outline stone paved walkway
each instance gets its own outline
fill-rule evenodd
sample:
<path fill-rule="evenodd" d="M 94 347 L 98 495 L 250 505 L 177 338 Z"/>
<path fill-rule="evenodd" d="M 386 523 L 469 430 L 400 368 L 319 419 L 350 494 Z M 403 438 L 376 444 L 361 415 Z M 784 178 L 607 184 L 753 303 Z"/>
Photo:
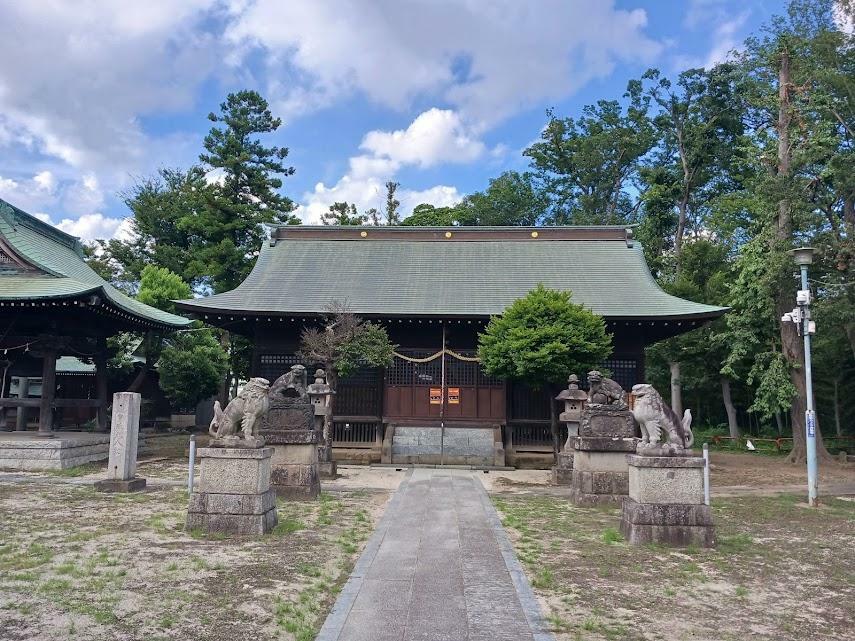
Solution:
<path fill-rule="evenodd" d="M 317 641 L 551 641 L 537 602 L 525 577 L 494 509 L 475 473 L 462 470 L 414 469 L 399 487 L 318 636 Z"/>

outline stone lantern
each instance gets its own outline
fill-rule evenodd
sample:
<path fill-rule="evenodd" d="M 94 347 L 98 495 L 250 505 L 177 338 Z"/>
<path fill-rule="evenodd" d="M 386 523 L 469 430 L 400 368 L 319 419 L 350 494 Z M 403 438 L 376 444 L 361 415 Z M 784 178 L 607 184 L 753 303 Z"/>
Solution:
<path fill-rule="evenodd" d="M 555 400 L 564 402 L 564 409 L 559 416 L 559 421 L 567 426 L 568 435 L 562 451 L 558 455 L 557 464 L 552 468 L 553 474 L 553 483 L 557 485 L 570 485 L 572 480 L 573 460 L 573 441 L 578 435 L 582 412 L 587 403 L 588 394 L 579 388 L 579 378 L 574 374 L 569 376 L 567 389 L 561 391 Z"/>
<path fill-rule="evenodd" d="M 332 418 L 329 413 L 331 396 L 336 393 L 326 382 L 326 372 L 322 369 L 316 369 L 314 382 L 306 387 L 313 409 L 315 430 L 319 437 L 321 444 L 319 448 L 319 473 L 323 476 L 336 476 L 336 466 L 332 459 Z"/>

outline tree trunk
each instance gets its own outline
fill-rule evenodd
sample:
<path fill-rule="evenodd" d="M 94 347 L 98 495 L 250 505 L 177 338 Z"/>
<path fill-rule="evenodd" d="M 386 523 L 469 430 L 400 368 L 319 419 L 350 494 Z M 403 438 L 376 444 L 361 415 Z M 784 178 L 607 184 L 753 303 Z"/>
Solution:
<path fill-rule="evenodd" d="M 788 458 L 792 462 L 803 463 L 806 459 L 805 410 L 806 387 L 804 375 L 804 355 L 802 338 L 798 335 L 794 323 L 779 323 L 783 353 L 790 366 L 790 379 L 797 391 L 791 407 L 791 418 L 793 438 L 793 449 Z M 779 179 L 788 179 L 791 175 L 790 127 L 792 118 L 790 95 L 791 85 L 790 60 L 789 52 L 785 49 L 780 54 L 779 71 L 778 103 L 779 110 L 776 128 L 778 139 L 777 162 L 777 174 Z M 791 245 L 793 230 L 791 203 L 786 197 L 779 200 L 776 223 L 776 239 L 778 244 Z M 793 292 L 781 290 L 776 298 L 776 319 L 791 310 L 793 301 Z M 816 438 L 818 458 L 831 459 L 825 447 L 817 421 Z"/>
<path fill-rule="evenodd" d="M 732 401 L 731 392 L 731 381 L 726 377 L 721 377 L 721 384 L 723 400 L 728 419 L 729 433 L 731 437 L 737 439 L 740 435 L 737 420 L 737 413 Z"/>
<path fill-rule="evenodd" d="M 682 402 L 682 390 L 680 374 L 680 364 L 678 361 L 669 362 L 670 373 L 671 403 L 671 407 L 676 414 L 681 417 L 683 413 Z"/>
<path fill-rule="evenodd" d="M 834 413 L 836 433 L 839 438 L 843 435 L 842 432 L 841 415 L 839 397 L 839 380 L 835 379 L 833 383 L 833 392 Z"/>
<path fill-rule="evenodd" d="M 784 433 L 784 423 L 782 414 L 780 412 L 776 412 L 775 415 L 778 437 L 782 437 Z"/>

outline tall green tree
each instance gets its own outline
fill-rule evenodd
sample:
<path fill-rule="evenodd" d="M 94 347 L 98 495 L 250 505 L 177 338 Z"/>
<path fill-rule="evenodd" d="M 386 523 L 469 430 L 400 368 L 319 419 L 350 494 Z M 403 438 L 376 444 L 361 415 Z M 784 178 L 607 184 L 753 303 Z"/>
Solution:
<path fill-rule="evenodd" d="M 846 128 L 830 106 L 842 106 L 832 97 L 852 81 L 845 77 L 846 61 L 833 51 L 852 51 L 852 35 L 841 32 L 834 20 L 835 4 L 829 0 L 794 0 L 788 7 L 787 15 L 774 18 L 760 36 L 749 38 L 740 61 L 747 82 L 748 116 L 754 127 L 753 136 L 760 167 L 747 188 L 758 205 L 752 223 L 766 242 L 761 265 L 748 261 L 742 264 L 747 268 L 760 269 L 769 287 L 768 294 L 774 302 L 767 310 L 767 321 L 778 326 L 778 338 L 761 357 L 784 366 L 765 368 L 769 372 L 785 371 L 794 392 L 790 409 L 794 443 L 791 460 L 803 461 L 805 457 L 805 405 L 804 354 L 801 339 L 792 323 L 779 323 L 780 316 L 794 307 L 794 292 L 798 285 L 795 268 L 787 254 L 788 250 L 809 240 L 823 225 L 823 213 L 810 188 L 817 175 L 834 169 L 827 152 L 832 148 L 841 149 L 841 138 Z M 846 184 L 845 179 L 838 183 L 842 188 L 840 214 L 845 221 Z M 816 445 L 822 458 L 828 455 L 819 432 Z M 772 386 L 767 375 L 760 379 L 759 391 Z"/>
<path fill-rule="evenodd" d="M 146 265 L 142 271 L 137 299 L 144 303 L 172 313 L 176 310 L 173 300 L 189 298 L 191 294 L 190 287 L 176 274 L 166 268 L 153 265 Z M 150 330 L 144 334 L 141 346 L 145 356 L 145 360 L 136 377 L 129 387 L 127 391 L 139 391 L 160 357 L 166 337 L 165 333 L 155 330 Z"/>
<path fill-rule="evenodd" d="M 396 199 L 395 195 L 400 183 L 392 181 L 387 181 L 385 185 L 387 192 L 385 206 L 385 223 L 388 225 L 399 225 L 401 221 L 399 209 L 400 205 L 400 201 Z"/>
<path fill-rule="evenodd" d="M 321 221 L 323 225 L 337 225 L 354 226 L 366 224 L 368 216 L 359 214 L 355 205 L 344 202 L 336 202 L 329 206 L 329 211 L 321 215 Z"/>
<path fill-rule="evenodd" d="M 515 171 L 506 171 L 496 178 L 490 180 L 487 189 L 482 192 L 475 192 L 465 197 L 461 203 L 454 207 L 456 217 L 461 225 L 492 226 L 533 226 L 539 224 L 546 216 L 549 203 L 545 194 L 536 187 L 533 175 L 527 172 L 521 174 Z"/>
<path fill-rule="evenodd" d="M 283 164 L 289 150 L 283 147 L 265 146 L 259 136 L 276 132 L 282 120 L 273 116 L 265 99 L 256 92 L 246 90 L 228 95 L 217 114 L 211 113 L 208 117 L 215 125 L 204 139 L 205 152 L 199 156 L 204 168 L 218 177 L 206 199 L 205 207 L 196 215 L 187 216 L 181 220 L 181 228 L 197 238 L 190 260 L 190 270 L 206 274 L 203 283 L 215 292 L 231 290 L 243 281 L 251 269 L 266 234 L 263 225 L 299 224 L 299 219 L 293 215 L 294 203 L 280 192 L 282 178 L 294 174 L 294 168 Z"/>
<path fill-rule="evenodd" d="M 622 224 L 636 219 L 637 206 L 630 192 L 632 181 L 636 178 L 640 160 L 648 153 L 655 143 L 655 132 L 647 113 L 649 98 L 643 94 L 640 83 L 630 83 L 626 107 L 617 101 L 602 100 L 583 108 L 580 118 L 559 118 L 551 110 L 539 141 L 526 148 L 524 155 L 530 157 L 532 168 L 550 202 L 548 224 Z"/>

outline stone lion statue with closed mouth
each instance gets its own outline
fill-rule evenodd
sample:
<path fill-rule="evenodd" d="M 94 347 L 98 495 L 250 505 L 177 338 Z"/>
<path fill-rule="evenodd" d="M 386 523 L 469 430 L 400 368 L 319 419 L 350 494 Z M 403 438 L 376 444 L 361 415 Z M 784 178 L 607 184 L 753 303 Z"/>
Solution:
<path fill-rule="evenodd" d="M 634 400 L 632 411 L 633 416 L 641 428 L 642 438 L 638 446 L 639 454 L 644 450 L 660 450 L 664 453 L 691 448 L 694 442 L 694 438 L 691 428 L 692 417 L 690 409 L 686 409 L 681 420 L 673 410 L 666 404 L 657 390 L 648 384 L 635 384 L 632 389 Z"/>

